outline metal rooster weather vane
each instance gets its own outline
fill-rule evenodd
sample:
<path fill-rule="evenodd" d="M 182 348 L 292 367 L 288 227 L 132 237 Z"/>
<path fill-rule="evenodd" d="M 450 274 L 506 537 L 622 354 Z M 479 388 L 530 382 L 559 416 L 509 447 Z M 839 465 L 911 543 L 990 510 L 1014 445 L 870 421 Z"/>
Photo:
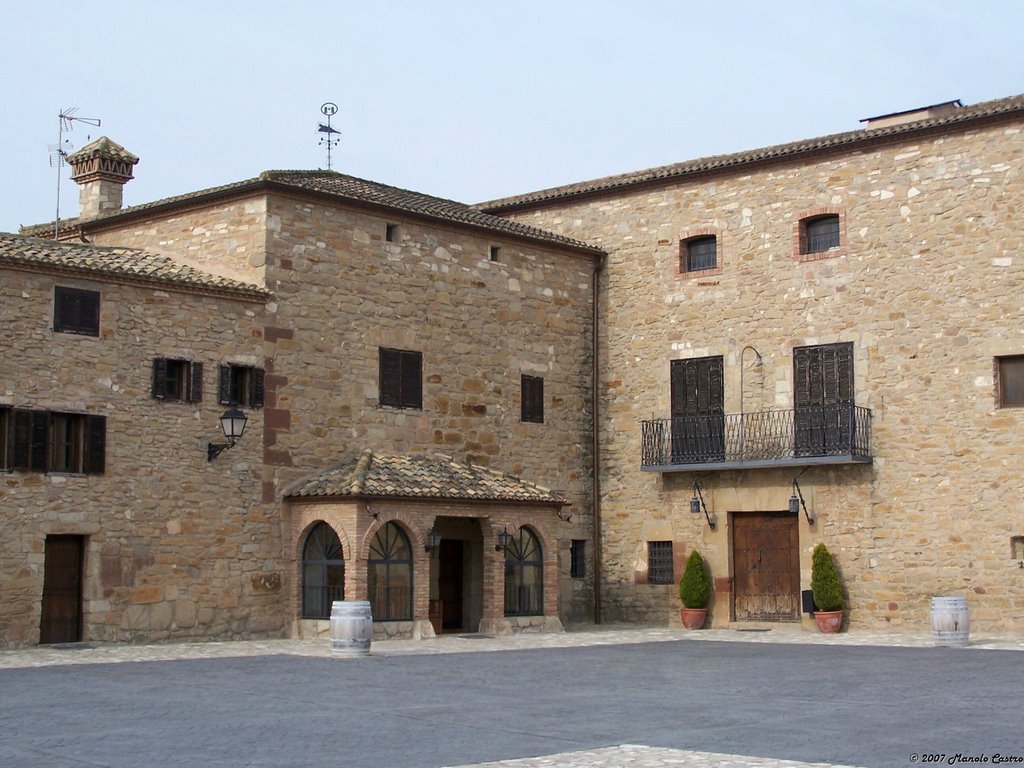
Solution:
<path fill-rule="evenodd" d="M 319 146 L 326 146 L 327 156 L 327 169 L 332 171 L 332 149 L 338 144 L 340 140 L 337 136 L 341 132 L 331 126 L 331 118 L 338 112 L 338 108 L 336 104 L 329 102 L 325 102 L 321 107 L 320 112 L 327 117 L 327 124 L 320 123 L 318 129 L 318 133 L 326 134 L 319 139 Z"/>
<path fill-rule="evenodd" d="M 69 140 L 64 140 L 64 133 L 72 131 L 75 121 L 98 127 L 102 124 L 99 118 L 91 118 L 77 117 L 78 106 L 60 111 L 59 116 L 59 137 L 57 145 L 49 145 L 50 155 L 50 165 L 57 168 L 57 198 L 56 213 L 54 225 L 54 239 L 59 239 L 60 207 L 60 194 L 61 168 L 65 165 L 68 154 L 65 147 L 65 143 L 68 149 L 73 148 Z"/>

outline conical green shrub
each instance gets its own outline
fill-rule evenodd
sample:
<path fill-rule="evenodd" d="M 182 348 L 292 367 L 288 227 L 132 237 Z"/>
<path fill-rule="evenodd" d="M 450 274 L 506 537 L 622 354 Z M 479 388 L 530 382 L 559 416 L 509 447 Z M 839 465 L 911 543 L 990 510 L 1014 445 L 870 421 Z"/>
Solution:
<path fill-rule="evenodd" d="M 840 610 L 843 604 L 841 583 L 837 573 L 832 555 L 824 544 L 818 544 L 812 553 L 812 563 L 811 586 L 815 608 L 819 611 L 833 611 Z"/>
<path fill-rule="evenodd" d="M 706 608 L 710 594 L 710 585 L 703 558 L 697 551 L 693 550 L 688 558 L 683 575 L 679 583 L 679 592 L 680 598 L 685 608 Z"/>

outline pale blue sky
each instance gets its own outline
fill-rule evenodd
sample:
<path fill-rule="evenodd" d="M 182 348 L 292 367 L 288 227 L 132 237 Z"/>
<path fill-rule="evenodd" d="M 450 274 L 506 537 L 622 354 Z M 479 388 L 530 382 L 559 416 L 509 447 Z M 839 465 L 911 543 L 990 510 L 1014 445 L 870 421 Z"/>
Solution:
<path fill-rule="evenodd" d="M 1024 1 L 958 2 L 911 0 L 820 2 L 669 2 L 665 0 L 508 2 L 404 2 L 178 0 L 174 2 L 4 2 L 0 49 L 1 145 L 0 232 L 54 219 L 57 172 L 48 166 L 47 145 L 57 142 L 57 115 L 62 108 L 79 106 L 79 115 L 102 118 L 102 128 L 78 126 L 69 137 L 76 148 L 105 134 L 142 158 L 125 190 L 126 206 L 252 177 L 265 169 L 326 167 L 316 130 L 323 101 L 337 102 L 341 144 L 334 155 L 335 170 L 435 195 L 474 202 L 615 173 L 854 129 L 861 118 L 959 98 L 967 104 L 1024 92 Z M 63 171 L 61 217 L 77 213 L 77 189 Z"/>

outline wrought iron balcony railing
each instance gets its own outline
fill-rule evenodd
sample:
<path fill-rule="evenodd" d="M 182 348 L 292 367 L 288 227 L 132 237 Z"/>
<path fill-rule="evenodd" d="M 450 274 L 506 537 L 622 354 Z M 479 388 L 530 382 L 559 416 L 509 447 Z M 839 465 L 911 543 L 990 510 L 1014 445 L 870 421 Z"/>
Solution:
<path fill-rule="evenodd" d="M 642 469 L 656 471 L 677 471 L 689 469 L 722 469 L 838 463 L 865 463 L 871 461 L 871 409 L 853 405 L 827 405 L 785 410 L 648 420 L 642 423 Z"/>

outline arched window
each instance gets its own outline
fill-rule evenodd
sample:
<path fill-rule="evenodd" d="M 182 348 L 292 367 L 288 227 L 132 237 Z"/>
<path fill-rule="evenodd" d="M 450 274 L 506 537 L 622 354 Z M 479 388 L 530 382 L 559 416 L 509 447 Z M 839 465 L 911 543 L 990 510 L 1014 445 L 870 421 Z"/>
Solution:
<path fill-rule="evenodd" d="M 527 528 L 520 528 L 505 551 L 505 616 L 543 615 L 543 559 L 540 544 L 536 536 Z"/>
<path fill-rule="evenodd" d="M 408 537 L 398 524 L 390 521 L 378 531 L 370 546 L 368 562 L 368 591 L 374 621 L 412 620 L 412 551 Z"/>
<path fill-rule="evenodd" d="M 344 562 L 341 544 L 337 535 L 327 523 L 320 522 L 313 527 L 307 537 L 303 550 L 302 573 L 302 618 L 330 618 L 332 601 L 344 599 Z"/>

